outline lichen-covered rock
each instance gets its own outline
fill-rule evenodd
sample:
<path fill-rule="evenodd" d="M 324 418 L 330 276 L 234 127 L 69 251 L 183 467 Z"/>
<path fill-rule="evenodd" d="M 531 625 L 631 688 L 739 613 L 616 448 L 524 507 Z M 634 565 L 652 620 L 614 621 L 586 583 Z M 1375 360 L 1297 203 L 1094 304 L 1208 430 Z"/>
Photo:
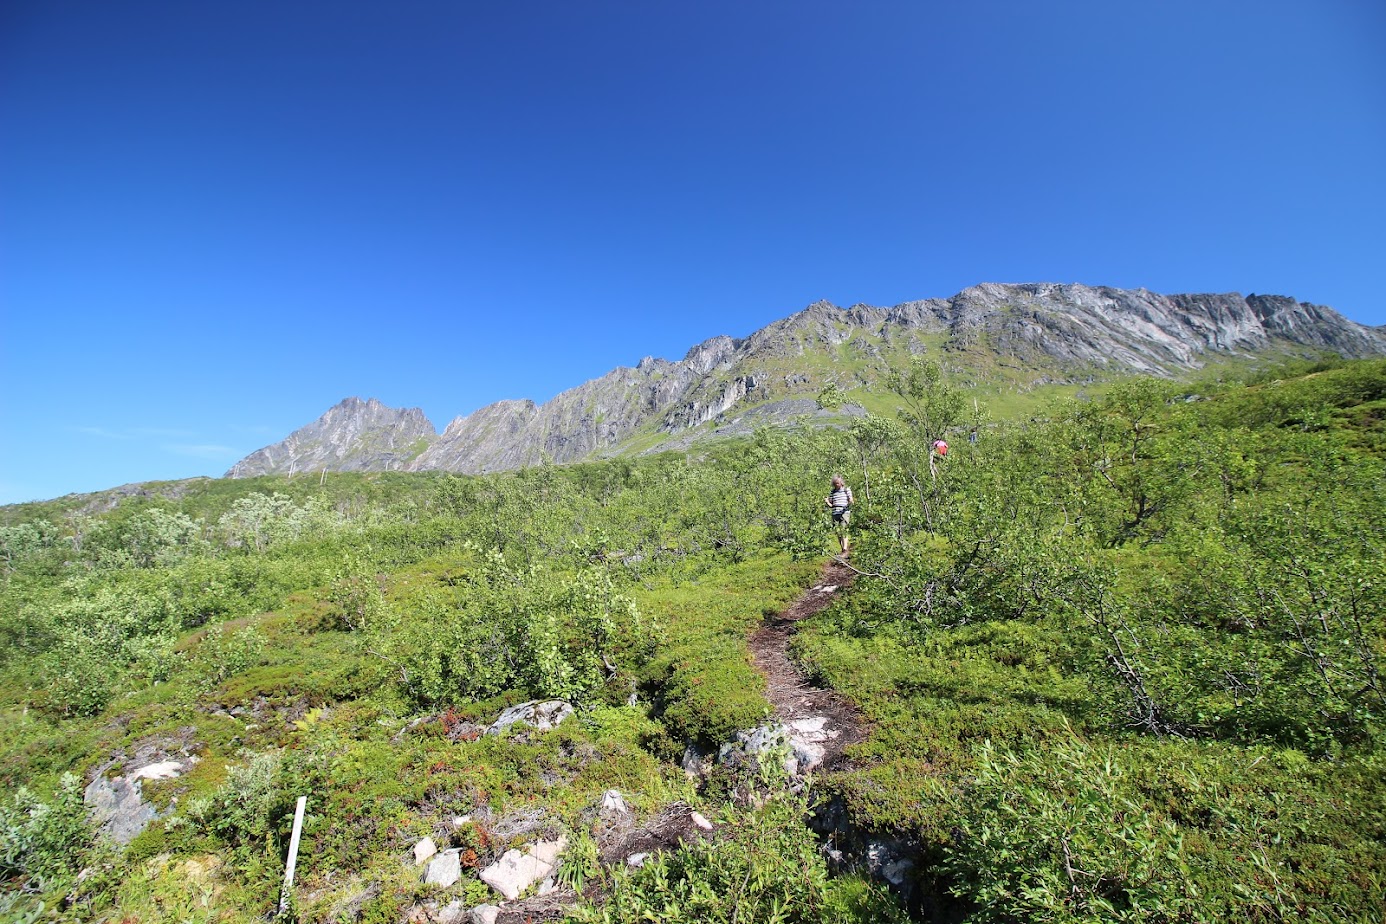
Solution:
<path fill-rule="evenodd" d="M 801 776 L 822 763 L 826 753 L 825 744 L 840 736 L 841 730 L 833 727 L 828 716 L 811 716 L 784 723 L 770 723 L 737 733 L 733 740 L 722 745 L 718 753 L 718 762 L 724 766 L 733 767 L 752 766 L 772 754 L 780 753 L 783 769 L 791 776 Z"/>
<path fill-rule="evenodd" d="M 461 877 L 460 849 L 449 849 L 432 858 L 424 874 L 424 884 L 434 885 L 446 888 L 456 883 Z"/>
<path fill-rule="evenodd" d="M 438 924 L 461 924 L 468 919 L 467 909 L 461 900 L 453 900 L 438 910 L 435 917 Z"/>
<path fill-rule="evenodd" d="M 496 735 L 515 724 L 522 724 L 542 731 L 554 728 L 574 713 L 574 707 L 569 703 L 559 700 L 531 701 L 505 709 L 486 731 L 486 735 Z"/>
<path fill-rule="evenodd" d="M 99 776 L 84 789 L 84 801 L 91 815 L 93 823 L 105 836 L 118 845 L 126 846 L 159 815 L 154 806 L 143 799 L 142 779 L 160 780 L 175 778 L 183 773 L 196 758 L 180 761 L 162 761 L 144 766 L 110 779 Z"/>

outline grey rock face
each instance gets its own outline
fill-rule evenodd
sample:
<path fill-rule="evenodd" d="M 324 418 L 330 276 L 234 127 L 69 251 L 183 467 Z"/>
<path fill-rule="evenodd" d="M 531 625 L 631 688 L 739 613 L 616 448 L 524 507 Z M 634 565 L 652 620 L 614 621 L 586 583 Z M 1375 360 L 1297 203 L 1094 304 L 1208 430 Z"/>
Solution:
<path fill-rule="evenodd" d="M 142 779 L 158 780 L 178 777 L 186 768 L 185 763 L 177 761 L 161 761 L 110 779 L 98 775 L 84 790 L 84 801 L 97 828 L 115 844 L 126 846 L 158 816 L 157 810 L 143 798 Z"/>
<path fill-rule="evenodd" d="M 419 408 L 400 410 L 387 407 L 374 398 L 364 401 L 353 396 L 342 401 L 313 423 L 296 431 L 283 441 L 256 451 L 233 466 L 226 477 L 251 477 L 259 475 L 327 470 L 334 471 L 378 471 L 404 468 L 423 452 L 437 437 L 435 429 Z"/>
<path fill-rule="evenodd" d="M 663 434 L 668 448 L 684 447 L 700 437 L 733 435 L 816 411 L 813 399 L 823 381 L 824 369 L 842 368 L 850 386 L 875 383 L 884 375 L 886 356 L 941 351 L 950 365 L 965 370 L 970 362 L 989 356 L 1039 382 L 1077 381 L 1132 372 L 1170 376 L 1194 370 L 1216 355 L 1247 355 L 1277 347 L 1332 351 L 1350 359 L 1386 354 L 1386 330 L 1355 324 L 1331 309 L 1281 296 L 1225 294 L 1174 295 L 1071 284 L 986 284 L 967 289 L 950 298 L 907 302 L 888 308 L 863 305 L 841 308 L 821 300 L 740 340 L 720 335 L 696 345 L 677 363 L 646 356 L 633 368 L 622 367 L 562 393 L 540 406 L 529 400 L 500 401 L 452 421 L 440 436 L 417 409 L 401 411 L 353 398 L 344 401 L 313 424 L 239 462 L 228 474 L 234 477 L 295 471 L 404 469 L 478 473 L 603 457 L 619 451 L 633 436 Z"/>
<path fill-rule="evenodd" d="M 574 707 L 565 701 L 554 700 L 550 701 L 533 701 L 506 708 L 484 733 L 488 735 L 496 735 L 513 725 L 518 724 L 529 726 L 541 731 L 549 730 L 557 726 L 574 713 Z"/>
<path fill-rule="evenodd" d="M 95 779 L 84 791 L 84 799 L 98 828 L 117 844 L 126 846 L 157 817 L 157 812 L 153 806 L 143 801 L 139 781 L 131 782 L 121 777 L 108 780 L 103 778 Z"/>

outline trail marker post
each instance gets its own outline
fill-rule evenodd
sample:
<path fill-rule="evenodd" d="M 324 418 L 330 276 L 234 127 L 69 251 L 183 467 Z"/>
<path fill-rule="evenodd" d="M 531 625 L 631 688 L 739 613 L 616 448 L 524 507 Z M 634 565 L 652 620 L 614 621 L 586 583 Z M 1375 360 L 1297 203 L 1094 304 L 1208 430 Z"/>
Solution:
<path fill-rule="evenodd" d="M 297 857 L 306 805 L 306 796 L 300 796 L 297 800 L 289 850 L 285 872 L 285 878 L 277 913 L 282 916 L 287 909 L 292 891 Z"/>

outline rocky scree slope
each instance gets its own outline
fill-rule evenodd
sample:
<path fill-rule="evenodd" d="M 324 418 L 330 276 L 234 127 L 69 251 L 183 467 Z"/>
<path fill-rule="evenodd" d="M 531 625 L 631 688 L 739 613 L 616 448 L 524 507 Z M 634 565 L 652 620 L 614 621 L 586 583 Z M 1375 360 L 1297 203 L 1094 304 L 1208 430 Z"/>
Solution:
<path fill-rule="evenodd" d="M 393 410 L 374 400 L 347 399 L 312 424 L 236 463 L 228 477 L 324 470 L 440 470 L 469 473 L 514 469 L 546 461 L 567 462 L 615 454 L 639 437 L 650 444 L 684 445 L 699 428 L 753 414 L 762 423 L 813 411 L 812 398 L 829 379 L 849 388 L 877 383 L 892 363 L 913 354 L 939 355 L 951 372 L 979 381 L 999 367 L 1023 384 L 1085 381 L 1127 373 L 1174 375 L 1196 370 L 1211 356 L 1250 356 L 1269 351 L 1332 352 L 1351 359 L 1386 354 L 1386 330 L 1355 324 L 1331 309 L 1281 296 L 1226 294 L 1174 295 L 1071 284 L 987 284 L 976 285 L 950 298 L 908 302 L 888 308 L 859 305 L 844 309 L 822 301 L 739 340 L 720 335 L 695 346 L 677 363 L 647 356 L 634 368 L 620 367 L 540 404 L 527 400 L 503 400 L 452 421 L 440 435 L 418 409 Z"/>

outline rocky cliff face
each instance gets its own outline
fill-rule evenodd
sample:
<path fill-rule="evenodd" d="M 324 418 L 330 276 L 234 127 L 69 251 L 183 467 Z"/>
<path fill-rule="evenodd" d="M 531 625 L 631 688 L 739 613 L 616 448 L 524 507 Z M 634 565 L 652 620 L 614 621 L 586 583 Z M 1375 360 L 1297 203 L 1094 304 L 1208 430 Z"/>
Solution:
<path fill-rule="evenodd" d="M 232 476 L 291 470 L 402 468 L 476 473 L 516 468 L 545 461 L 564 462 L 612 454 L 635 436 L 675 435 L 682 445 L 691 429 L 756 414 L 763 421 L 799 412 L 829 377 L 847 376 L 850 385 L 870 386 L 905 355 L 933 352 L 964 377 L 997 361 L 1030 382 L 1074 381 L 1131 372 L 1173 376 L 1196 369 L 1214 355 L 1253 355 L 1272 349 L 1333 352 L 1351 358 L 1386 354 L 1386 330 L 1354 324 L 1331 309 L 1279 296 L 1225 294 L 1164 296 L 1146 291 L 1056 284 L 981 284 L 947 299 L 918 300 L 887 308 L 862 305 L 842 308 L 820 301 L 741 340 L 719 335 L 692 348 L 680 362 L 646 357 L 634 368 L 621 367 L 537 405 L 530 401 L 502 401 L 453 420 L 440 437 L 417 410 L 398 411 L 350 398 L 312 425 L 238 463 Z"/>
<path fill-rule="evenodd" d="M 315 422 L 297 430 L 281 442 L 258 450 L 239 462 L 227 473 L 227 477 L 249 477 L 266 474 L 286 474 L 298 471 L 355 471 L 404 469 L 437 438 L 436 429 L 419 408 L 392 409 L 373 398 L 365 401 L 351 396 L 333 407 Z"/>

